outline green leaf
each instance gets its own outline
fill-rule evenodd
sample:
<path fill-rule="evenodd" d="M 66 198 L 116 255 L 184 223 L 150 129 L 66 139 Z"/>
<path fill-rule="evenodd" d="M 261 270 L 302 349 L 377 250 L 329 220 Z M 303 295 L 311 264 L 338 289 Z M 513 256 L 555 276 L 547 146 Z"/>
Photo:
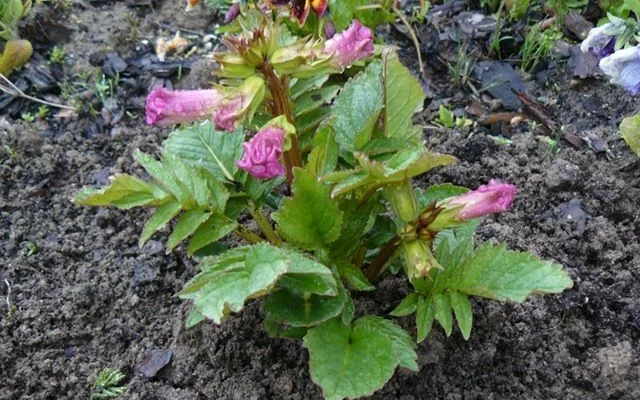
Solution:
<path fill-rule="evenodd" d="M 217 214 L 212 214 L 207 221 L 203 222 L 195 231 L 189 243 L 187 253 L 190 257 L 197 251 L 221 239 L 233 231 L 239 224 L 235 221 L 230 219 L 223 215 Z"/>
<path fill-rule="evenodd" d="M 627 144 L 636 155 L 640 158 L 640 113 L 623 119 L 620 125 L 620 134 Z"/>
<path fill-rule="evenodd" d="M 471 303 L 466 295 L 456 292 L 449 293 L 451 308 L 452 306 L 459 327 L 464 339 L 468 340 L 471 333 L 473 316 Z"/>
<path fill-rule="evenodd" d="M 191 280 L 179 294 L 180 298 L 193 300 L 196 310 L 204 316 L 219 324 L 223 318 L 231 312 L 239 312 L 247 299 L 261 296 L 265 294 L 287 270 L 287 263 L 285 257 L 279 257 L 266 243 L 250 247 L 238 248 L 214 258 L 206 258 L 201 261 L 203 271 Z"/>
<path fill-rule="evenodd" d="M 379 25 L 386 23 L 391 22 L 395 19 L 395 14 L 391 12 L 391 1 L 387 0 L 330 0 L 329 7 L 333 21 L 338 31 L 346 29 L 351 24 L 354 19 L 357 19 L 364 25 L 374 29 Z M 379 5 L 381 7 L 369 7 Z M 369 6 L 368 8 L 363 6 Z"/>
<path fill-rule="evenodd" d="M 179 294 L 180 298 L 193 300 L 196 311 L 219 324 L 223 318 L 231 312 L 237 312 L 241 310 L 246 300 L 262 296 L 270 292 L 283 277 L 290 273 L 294 275 L 314 274 L 319 275 L 318 281 L 322 282 L 315 287 L 322 287 L 323 292 L 337 293 L 337 282 L 327 282 L 332 278 L 328 268 L 292 250 L 284 250 L 265 243 L 234 248 L 217 256 L 203 258 L 199 265 L 201 272 L 192 279 Z"/>
<path fill-rule="evenodd" d="M 323 107 L 316 109 L 312 110 L 296 118 L 297 134 L 300 136 L 306 134 L 310 134 L 317 127 L 327 118 L 328 118 L 332 110 L 328 107 Z"/>
<path fill-rule="evenodd" d="M 417 336 L 417 342 L 420 343 L 425 340 L 425 339 L 432 330 L 433 322 L 435 318 L 435 307 L 433 302 L 431 298 L 426 298 L 422 296 L 419 296 L 417 302 L 416 316 Z"/>
<path fill-rule="evenodd" d="M 387 160 L 379 161 L 372 159 L 361 153 L 354 153 L 361 168 L 347 171 L 340 171 L 342 175 L 332 174 L 327 175 L 324 180 L 328 182 L 338 182 L 332 189 L 332 197 L 336 197 L 361 188 L 373 188 L 397 184 L 402 182 L 409 178 L 420 175 L 434 168 L 451 164 L 456 161 L 455 157 L 449 155 L 431 152 L 422 148 L 410 148 L 399 152 Z"/>
<path fill-rule="evenodd" d="M 338 289 L 336 281 L 331 270 L 324 265 L 293 249 L 282 248 L 279 250 L 284 253 L 290 261 L 288 272 L 279 282 L 278 285 L 301 293 L 306 292 L 326 296 L 334 296 L 338 294 Z"/>
<path fill-rule="evenodd" d="M 434 202 L 438 202 L 448 198 L 453 197 L 467 193 L 470 189 L 448 183 L 429 186 L 426 190 L 421 188 L 416 189 L 415 192 L 417 202 L 420 209 L 424 209 Z"/>
<path fill-rule="evenodd" d="M 176 215 L 178 215 L 182 208 L 181 204 L 175 201 L 172 201 L 163 205 L 156 210 L 150 219 L 146 222 L 139 240 L 139 246 L 143 247 L 146 242 L 151 238 L 153 234 L 165 227 Z"/>
<path fill-rule="evenodd" d="M 285 324 L 283 324 L 272 318 L 270 314 L 266 313 L 265 317 L 263 322 L 265 330 L 270 338 L 302 339 L 306 334 L 308 330 L 306 327 L 291 327 Z"/>
<path fill-rule="evenodd" d="M 321 88 L 327 81 L 329 79 L 329 75 L 317 75 L 304 79 L 296 79 L 290 86 L 291 96 L 295 101 L 299 97 L 308 92 L 312 90 Z"/>
<path fill-rule="evenodd" d="M 505 245 L 494 246 L 486 242 L 474 251 L 472 255 L 466 259 L 459 274 L 448 283 L 447 287 L 452 290 L 471 295 L 493 299 L 520 302 L 524 301 L 526 297 L 532 294 L 538 294 L 559 293 L 572 286 L 572 281 L 560 265 L 541 260 L 529 253 L 507 250 Z"/>
<path fill-rule="evenodd" d="M 264 303 L 264 308 L 274 320 L 295 327 L 308 327 L 317 325 L 341 314 L 343 310 L 345 302 L 345 296 L 343 292 L 338 296 L 321 296 L 313 294 L 302 294 L 291 291 L 287 289 L 280 289 L 270 294 L 266 299 Z"/>
<path fill-rule="evenodd" d="M 437 294 L 432 297 L 432 300 L 435 313 L 435 318 L 443 328 L 447 337 L 449 337 L 452 331 L 453 319 L 452 313 L 452 309 L 449 297 L 445 294 Z"/>
<path fill-rule="evenodd" d="M 416 312 L 417 308 L 418 300 L 419 296 L 414 292 L 412 292 L 403 299 L 400 303 L 394 310 L 390 312 L 390 315 L 400 317 L 406 316 Z"/>
<path fill-rule="evenodd" d="M 419 143 L 422 139 L 421 135 L 414 136 L 416 131 L 412 129 L 413 125 L 412 117 L 416 113 L 422 110 L 425 94 L 421 84 L 405 66 L 400 61 L 396 53 L 388 52 L 385 58 L 384 78 L 385 92 L 385 109 L 384 113 L 385 127 L 385 137 L 396 137 Z M 417 133 L 422 133 L 420 129 Z"/>
<path fill-rule="evenodd" d="M 346 279 L 353 289 L 360 291 L 368 291 L 375 290 L 375 286 L 372 285 L 366 277 L 360 268 L 348 262 L 338 264 L 339 273 L 342 278 Z"/>
<path fill-rule="evenodd" d="M 350 260 L 358 249 L 362 244 L 360 239 L 365 233 L 371 219 L 375 215 L 376 207 L 379 203 L 375 201 L 369 201 L 362 205 L 357 199 L 349 199 L 341 202 L 340 207 L 343 212 L 343 220 L 349 222 L 343 224 L 338 240 L 332 243 L 330 247 L 331 258 L 335 260 Z"/>
<path fill-rule="evenodd" d="M 325 125 L 319 128 L 312 140 L 313 148 L 308 157 L 307 169 L 313 176 L 322 176 L 334 170 L 337 167 L 339 148 L 338 144 L 335 140 L 335 133 L 332 127 L 328 125 Z"/>
<path fill-rule="evenodd" d="M 272 215 L 278 225 L 276 230 L 289 242 L 294 243 L 305 249 L 315 249 L 325 247 L 337 239 L 339 235 L 342 222 L 342 213 L 329 197 L 329 188 L 317 181 L 315 177 L 304 169 L 296 168 L 294 172 L 294 181 L 292 186 L 293 198 L 284 199 L 280 210 Z"/>
<path fill-rule="evenodd" d="M 438 118 L 437 122 L 445 127 L 450 129 L 454 127 L 455 121 L 455 117 L 452 111 L 448 109 L 445 105 L 441 104 L 438 110 Z"/>
<path fill-rule="evenodd" d="M 331 109 L 331 115 L 334 119 L 333 125 L 336 133 L 336 139 L 343 150 L 354 151 L 362 147 L 369 141 L 376 121 L 383 106 L 383 90 L 381 78 L 382 63 L 375 61 L 370 63 L 365 70 L 347 82 L 336 99 Z"/>
<path fill-rule="evenodd" d="M 296 117 L 317 109 L 330 102 L 337 94 L 341 87 L 337 85 L 330 85 L 324 87 L 312 90 L 307 92 L 298 98 L 295 102 L 295 113 Z"/>
<path fill-rule="evenodd" d="M 134 158 L 149 174 L 156 181 L 170 193 L 172 194 L 181 205 L 187 202 L 192 198 L 186 187 L 182 184 L 174 174 L 172 170 L 168 168 L 160 162 L 156 160 L 151 156 L 138 150 L 134 154 Z"/>
<path fill-rule="evenodd" d="M 161 188 L 129 175 L 123 174 L 118 174 L 110 178 L 110 184 L 106 187 L 102 189 L 84 188 L 74 197 L 74 203 L 79 205 L 100 206 L 107 206 L 111 205 L 121 209 L 127 209 L 139 206 L 150 205 L 160 205 L 169 200 L 170 195 Z"/>
<path fill-rule="evenodd" d="M 245 139 L 242 129 L 232 132 L 217 132 L 210 121 L 175 130 L 163 144 L 163 153 L 176 156 L 190 164 L 203 167 L 219 180 L 233 181 L 238 169 L 235 162 L 240 159 L 243 151 L 242 144 Z"/>
<path fill-rule="evenodd" d="M 166 252 L 169 253 L 177 246 L 188 237 L 192 235 L 200 226 L 202 224 L 208 220 L 211 215 L 211 213 L 205 210 L 197 209 L 193 209 L 182 214 L 178 220 L 174 229 L 168 239 Z"/>
<path fill-rule="evenodd" d="M 369 395 L 382 387 L 391 377 L 397 365 L 414 368 L 416 356 L 411 342 L 407 340 L 407 335 L 392 323 L 379 322 L 380 317 L 364 317 L 357 320 L 350 326 L 335 318 L 309 330 L 303 342 L 310 355 L 310 369 L 312 380 L 322 388 L 325 399 L 332 400 L 340 400 L 346 398 L 355 398 Z"/>
<path fill-rule="evenodd" d="M 394 351 L 399 361 L 399 366 L 415 371 L 419 371 L 419 367 L 417 363 L 417 355 L 415 351 L 417 346 L 409 334 L 403 329 L 391 321 L 377 316 L 366 316 L 357 321 L 366 326 L 372 330 L 382 333 L 392 339 Z"/>

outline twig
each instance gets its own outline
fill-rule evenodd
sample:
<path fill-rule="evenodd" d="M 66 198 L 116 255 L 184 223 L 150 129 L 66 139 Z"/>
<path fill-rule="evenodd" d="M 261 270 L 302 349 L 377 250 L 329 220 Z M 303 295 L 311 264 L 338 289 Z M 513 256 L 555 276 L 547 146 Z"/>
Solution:
<path fill-rule="evenodd" d="M 0 90 L 10 95 L 17 97 L 22 97 L 29 100 L 39 103 L 58 108 L 71 110 L 73 111 L 77 111 L 77 108 L 70 106 L 59 104 L 36 98 L 32 96 L 26 94 L 8 79 L 5 75 L 0 73 L 0 79 L 5 83 L 0 83 Z"/>
<path fill-rule="evenodd" d="M 8 312 L 12 311 L 11 310 L 10 296 L 11 292 L 11 287 L 7 279 L 4 280 L 4 281 L 7 287 L 7 293 L 5 303 L 6 303 Z"/>
<path fill-rule="evenodd" d="M 400 10 L 394 8 L 394 11 L 396 14 L 407 28 L 410 36 L 414 44 L 416 51 L 418 59 L 419 69 L 421 76 L 424 76 L 425 71 L 420 49 L 420 44 L 414 29 L 407 20 Z"/>

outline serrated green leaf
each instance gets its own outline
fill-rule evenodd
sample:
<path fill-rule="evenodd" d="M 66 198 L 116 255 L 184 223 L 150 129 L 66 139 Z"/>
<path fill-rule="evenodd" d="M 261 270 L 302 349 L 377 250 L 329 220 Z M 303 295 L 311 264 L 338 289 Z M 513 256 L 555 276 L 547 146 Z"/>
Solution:
<path fill-rule="evenodd" d="M 420 143 L 422 139 L 421 135 L 414 137 L 416 131 L 412 129 L 413 125 L 412 118 L 414 114 L 422 110 L 425 97 L 426 97 L 422 86 L 412 74 L 399 60 L 397 54 L 389 52 L 384 59 L 385 108 L 384 112 L 385 136 L 401 138 L 411 142 Z"/>
<path fill-rule="evenodd" d="M 335 133 L 333 129 L 330 125 L 326 125 L 319 128 L 312 140 L 313 148 L 308 157 L 307 169 L 313 176 L 322 176 L 334 170 L 337 167 L 339 148 L 338 144 L 335 140 Z"/>
<path fill-rule="evenodd" d="M 341 321 L 345 324 L 350 324 L 353 320 L 355 316 L 355 305 L 351 296 L 347 295 L 345 297 L 345 301 L 343 311 L 341 317 Z M 346 289 L 345 292 L 346 294 Z"/>
<path fill-rule="evenodd" d="M 394 351 L 398 359 L 400 366 L 417 372 L 420 369 L 417 363 L 416 344 L 408 333 L 403 329 L 391 321 L 377 316 L 367 316 L 358 320 L 358 323 L 365 326 L 369 329 L 383 334 L 390 338 L 393 342 Z"/>
<path fill-rule="evenodd" d="M 420 343 L 425 340 L 425 339 L 432 330 L 433 322 L 435 318 L 435 307 L 432 299 L 419 296 L 417 302 L 416 315 L 417 337 L 417 342 Z"/>
<path fill-rule="evenodd" d="M 432 297 L 431 301 L 432 301 L 435 313 L 435 318 L 443 328 L 447 337 L 451 335 L 453 323 L 452 309 L 449 296 L 445 294 L 437 294 Z"/>
<path fill-rule="evenodd" d="M 343 150 L 354 151 L 365 145 L 371 137 L 374 125 L 383 107 L 383 88 L 381 78 L 382 67 L 380 62 L 374 61 L 369 64 L 365 70 L 347 82 L 331 107 L 331 114 L 336 134 L 336 139 Z"/>
<path fill-rule="evenodd" d="M 640 113 L 623 119 L 620 125 L 620 134 L 627 144 L 636 155 L 640 158 Z"/>
<path fill-rule="evenodd" d="M 134 154 L 134 158 L 151 176 L 155 181 L 169 192 L 180 204 L 184 204 L 191 199 L 190 194 L 183 184 L 178 179 L 171 170 L 151 156 L 138 150 Z"/>
<path fill-rule="evenodd" d="M 173 155 L 165 155 L 162 162 L 165 169 L 171 171 L 188 194 L 188 197 L 189 203 L 196 203 L 192 206 L 203 207 L 207 207 L 212 203 L 211 194 L 216 192 L 209 190 L 208 180 L 199 171 L 188 165 Z M 190 208 L 193 204 L 183 204 L 183 208 Z M 220 185 L 216 185 L 215 189 L 218 189 Z"/>
<path fill-rule="evenodd" d="M 450 290 L 472 295 L 498 300 L 521 302 L 531 294 L 538 294 L 559 293 L 568 288 L 572 288 L 572 281 L 560 265 L 538 259 L 530 253 L 507 250 L 504 245 L 494 246 L 486 242 L 471 254 L 460 268 L 463 272 L 459 274 L 460 278 L 451 280 L 447 285 Z"/>
<path fill-rule="evenodd" d="M 175 156 L 191 164 L 203 167 L 219 180 L 233 181 L 238 169 L 235 162 L 240 159 L 243 151 L 242 144 L 245 138 L 242 129 L 232 132 L 217 132 L 210 121 L 175 130 L 163 144 L 163 153 Z"/>
<path fill-rule="evenodd" d="M 330 0 L 329 8 L 331 12 L 332 19 L 335 25 L 337 30 L 344 30 L 350 25 L 354 19 L 358 20 L 364 25 L 374 29 L 379 25 L 395 20 L 395 14 L 391 12 L 390 1 L 386 0 Z M 380 7 L 371 7 L 379 4 Z"/>
<path fill-rule="evenodd" d="M 344 294 L 337 296 L 321 296 L 313 294 L 300 294 L 287 289 L 280 289 L 270 294 L 266 299 L 264 303 L 264 308 L 274 320 L 295 327 L 308 327 L 317 325 L 341 314 L 344 308 L 345 302 L 345 298 Z"/>
<path fill-rule="evenodd" d="M 165 204 L 158 208 L 151 217 L 145 224 L 143 231 L 139 239 L 139 246 L 143 247 L 146 242 L 151 238 L 154 233 L 160 230 L 164 227 L 177 215 L 178 215 L 182 208 L 181 204 L 176 201 L 172 201 Z"/>
<path fill-rule="evenodd" d="M 330 247 L 331 258 L 335 260 L 350 260 L 361 245 L 361 237 L 365 234 L 365 230 L 369 224 L 372 214 L 376 209 L 377 201 L 369 201 L 363 204 L 356 199 L 348 199 L 340 202 L 340 208 L 343 213 L 343 220 L 349 222 L 342 225 L 339 237 Z"/>
<path fill-rule="evenodd" d="M 235 249 L 211 260 L 205 258 L 202 263 L 214 261 L 217 265 L 213 265 L 206 268 L 189 282 L 179 294 L 180 298 L 193 300 L 196 310 L 204 316 L 219 324 L 223 318 L 231 312 L 237 312 L 241 310 L 246 300 L 264 295 L 274 286 L 276 282 L 287 270 L 287 260 L 276 251 L 277 249 L 265 244 L 259 244 L 253 246 Z"/>
<path fill-rule="evenodd" d="M 469 339 L 472 327 L 473 318 L 472 307 L 467 295 L 456 292 L 449 293 L 450 303 L 455 315 L 459 327 L 463 337 L 466 341 Z"/>
<path fill-rule="evenodd" d="M 205 210 L 197 209 L 187 211 L 181 215 L 168 239 L 166 252 L 169 253 L 184 240 L 190 236 L 204 223 L 208 220 L 211 215 L 211 213 Z"/>
<path fill-rule="evenodd" d="M 187 329 L 192 327 L 196 325 L 205 320 L 205 318 L 198 310 L 194 309 L 187 316 L 185 320 L 185 326 Z"/>
<path fill-rule="evenodd" d="M 304 347 L 308 349 L 310 356 L 310 371 L 312 380 L 322 388 L 325 400 L 340 400 L 346 398 L 356 398 L 369 395 L 382 387 L 391 377 L 399 361 L 394 345 L 394 340 L 384 332 L 380 332 L 374 327 L 369 324 L 361 322 L 363 318 L 348 326 L 337 319 L 333 319 L 309 330 L 303 341 Z"/>
<path fill-rule="evenodd" d="M 411 314 L 416 312 L 417 308 L 418 300 L 419 296 L 414 292 L 412 292 L 403 299 L 394 310 L 390 312 L 390 315 L 398 317 L 403 317 Z"/>
<path fill-rule="evenodd" d="M 302 95 L 312 90 L 320 88 L 326 83 L 329 78 L 329 75 L 315 75 L 305 79 L 296 79 L 290 87 L 291 97 L 294 101 L 295 100 Z"/>
<path fill-rule="evenodd" d="M 360 268 L 348 262 L 339 263 L 338 268 L 340 276 L 345 279 L 350 284 L 353 289 L 360 291 L 368 291 L 375 290 L 375 286 L 372 285 L 366 277 Z"/>
<path fill-rule="evenodd" d="M 238 226 L 237 222 L 223 215 L 217 214 L 212 214 L 208 219 L 208 220 L 201 224 L 194 233 L 189 243 L 187 254 L 191 256 L 197 251 L 221 239 L 233 231 Z"/>
<path fill-rule="evenodd" d="M 293 198 L 285 199 L 280 210 L 272 215 L 277 224 L 277 230 L 286 240 L 305 249 L 315 249 L 324 247 L 336 240 L 339 236 L 342 223 L 342 211 L 330 200 L 328 187 L 317 181 L 315 177 L 303 169 L 298 168 L 294 170 L 294 181 L 292 186 Z"/>
<path fill-rule="evenodd" d="M 297 133 L 300 136 L 307 134 L 311 134 L 313 130 L 317 128 L 331 113 L 331 109 L 328 107 L 321 107 L 308 112 L 296 118 Z"/>
<path fill-rule="evenodd" d="M 139 206 L 150 205 L 160 205 L 169 200 L 170 195 L 160 188 L 135 177 L 124 174 L 117 174 L 110 178 L 110 184 L 106 187 L 101 189 L 97 189 L 85 187 L 74 198 L 74 203 L 79 205 L 100 206 L 107 206 L 111 205 L 121 209 L 127 209 Z"/>

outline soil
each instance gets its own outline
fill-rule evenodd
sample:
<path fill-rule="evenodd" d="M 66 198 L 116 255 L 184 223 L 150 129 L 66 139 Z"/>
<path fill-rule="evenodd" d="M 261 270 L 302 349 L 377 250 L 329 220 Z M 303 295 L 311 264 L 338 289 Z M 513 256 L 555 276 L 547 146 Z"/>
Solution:
<path fill-rule="evenodd" d="M 74 2 L 70 9 L 39 8 L 38 21 L 59 20 L 70 31 L 56 43 L 51 39 L 36 41 L 36 52 L 46 56 L 55 43 L 68 54 L 62 73 L 67 79 L 100 69 L 109 52 L 117 54 L 129 64 L 108 108 L 93 100 L 98 113 L 82 112 L 78 118 L 56 118 L 30 123 L 20 119 L 20 112 L 38 107 L 18 99 L 5 109 L 0 120 L 0 244 L 0 399 L 87 399 L 96 375 L 105 367 L 119 368 L 127 375 L 124 399 L 287 399 L 321 399 L 321 392 L 309 378 L 307 354 L 299 342 L 269 339 L 263 329 L 261 304 L 255 301 L 220 326 L 208 322 L 186 331 L 183 322 L 189 306 L 173 296 L 195 272 L 194 264 L 181 250 L 165 256 L 163 234 L 138 249 L 137 240 L 149 210 L 124 211 L 78 207 L 69 201 L 82 185 L 101 185 L 115 172 L 141 173 L 131 158 L 136 147 L 156 154 L 169 129 L 149 128 L 142 121 L 144 97 L 150 87 L 167 78 L 133 63 L 160 34 L 171 38 L 175 27 L 196 34 L 198 44 L 215 27 L 216 13 L 203 10 L 184 16 L 182 2 L 165 1 L 154 5 L 101 2 Z M 520 305 L 474 300 L 475 319 L 471 339 L 465 342 L 457 331 L 448 339 L 438 327 L 418 348 L 420 373 L 401 370 L 373 399 L 639 399 L 640 389 L 640 163 L 617 135 L 617 124 L 636 107 L 639 101 L 601 79 L 574 82 L 565 64 L 551 64 L 526 82 L 531 96 L 553 105 L 559 121 L 574 131 L 602 139 L 610 151 L 597 153 L 585 146 L 577 148 L 561 139 L 556 147 L 542 141 L 529 122 L 500 130 L 511 142 L 497 143 L 493 130 L 477 125 L 468 131 L 427 129 L 426 138 L 429 148 L 454 154 L 461 162 L 423 178 L 424 184 L 448 181 L 473 188 L 495 177 L 518 185 L 518 198 L 512 211 L 487 219 L 481 226 L 479 235 L 563 264 L 576 284 L 561 295 L 534 297 Z M 407 293 L 407 283 L 399 277 L 387 276 L 374 294 L 357 296 L 357 308 L 386 313 Z M 464 109 L 469 103 L 468 89 L 447 88 L 449 76 L 428 66 L 427 71 L 437 90 L 420 119 L 432 121 L 441 102 Z M 175 87 L 200 88 L 211 79 L 202 45 L 187 70 L 170 78 Z M 135 368 L 154 350 L 171 349 L 172 362 L 151 379 L 140 377 Z M 415 62 L 412 44 L 391 29 L 385 33 L 398 43 L 410 64 Z M 414 334 L 413 321 L 403 318 L 399 322 Z M 43 95 L 60 95 L 59 88 Z"/>

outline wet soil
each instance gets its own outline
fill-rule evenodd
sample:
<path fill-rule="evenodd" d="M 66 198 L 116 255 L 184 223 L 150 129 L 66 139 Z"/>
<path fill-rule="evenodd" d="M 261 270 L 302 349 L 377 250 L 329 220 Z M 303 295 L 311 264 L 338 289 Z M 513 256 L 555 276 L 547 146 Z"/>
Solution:
<path fill-rule="evenodd" d="M 161 234 L 140 250 L 136 243 L 149 210 L 123 211 L 77 207 L 69 201 L 82 185 L 101 185 L 115 172 L 141 173 L 130 157 L 136 147 L 155 154 L 169 131 L 143 125 L 141 103 L 150 86 L 166 78 L 141 69 L 121 76 L 136 83 L 118 88 L 116 108 L 128 110 L 116 123 L 106 123 L 104 113 L 30 124 L 7 110 L 0 119 L 0 399 L 87 399 L 97 372 L 106 367 L 120 368 L 127 376 L 124 399 L 277 399 L 296 400 L 321 398 L 321 391 L 311 382 L 307 366 L 308 356 L 299 342 L 269 339 L 261 326 L 261 303 L 254 302 L 219 327 L 208 322 L 185 331 L 183 321 L 189 306 L 173 296 L 195 272 L 194 263 L 180 251 L 165 256 Z M 426 142 L 434 150 L 453 153 L 461 162 L 422 179 L 424 184 L 448 181 L 473 188 L 495 177 L 516 184 L 519 190 L 514 209 L 482 223 L 479 238 L 496 240 L 563 264 L 575 282 L 574 288 L 559 295 L 533 298 L 520 305 L 474 300 L 475 321 L 470 341 L 464 341 L 457 331 L 449 339 L 437 328 L 419 348 L 420 373 L 401 370 L 372 399 L 639 399 L 640 387 L 640 163 L 617 136 L 617 123 L 636 108 L 639 101 L 599 79 L 574 84 L 565 66 L 557 65 L 542 79 L 528 79 L 529 94 L 552 104 L 561 123 L 577 132 L 587 132 L 604 140 L 610 153 L 595 153 L 585 145 L 579 149 L 561 140 L 555 148 L 537 137 L 540 133 L 527 123 L 508 129 L 509 144 L 496 142 L 490 129 L 478 126 L 468 131 L 427 129 Z M 54 11 L 70 30 L 70 36 L 58 44 L 70 55 L 63 72 L 70 77 L 99 67 L 106 54 L 115 52 L 124 60 L 139 53 L 144 39 L 153 40 L 162 33 L 170 37 L 175 26 L 201 34 L 212 32 L 216 14 L 203 11 L 184 17 L 181 2 L 131 6 L 123 2 L 81 2 L 68 10 Z M 391 276 L 384 279 L 375 293 L 357 298 L 358 307 L 383 314 L 392 309 L 408 290 L 405 280 Z M 171 349 L 173 361 L 152 379 L 140 377 L 135 368 L 154 350 Z M 194 68 L 170 79 L 178 87 L 200 87 L 209 80 L 203 51 L 195 54 Z M 447 89 L 429 102 L 421 120 L 432 121 L 440 101 L 463 107 L 469 104 L 463 92 Z M 415 61 L 410 43 L 404 41 L 402 54 Z M 432 77 L 446 87 L 447 74 Z M 398 320 L 411 331 L 413 321 Z M 45 54 L 47 44 L 35 47 Z"/>

